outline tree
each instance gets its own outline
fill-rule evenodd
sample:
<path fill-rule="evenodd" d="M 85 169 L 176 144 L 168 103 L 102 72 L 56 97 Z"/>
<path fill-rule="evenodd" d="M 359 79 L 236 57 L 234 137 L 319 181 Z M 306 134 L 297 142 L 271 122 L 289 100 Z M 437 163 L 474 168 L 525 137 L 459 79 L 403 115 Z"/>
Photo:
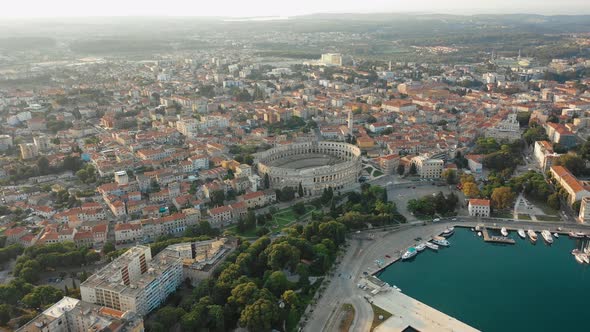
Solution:
<path fill-rule="evenodd" d="M 457 174 L 456 170 L 452 169 L 446 169 L 442 174 L 442 176 L 445 180 L 447 184 L 452 185 L 457 184 Z"/>
<path fill-rule="evenodd" d="M 102 251 L 103 255 L 107 255 L 111 252 L 112 252 L 116 250 L 115 246 L 111 241 L 107 241 L 104 245 L 102 249 Z"/>
<path fill-rule="evenodd" d="M 559 195 L 557 192 L 553 192 L 547 199 L 547 202 L 550 207 L 556 210 L 559 210 L 560 208 L 560 200 Z"/>
<path fill-rule="evenodd" d="M 464 184 L 463 185 L 463 192 L 467 197 L 472 198 L 479 196 L 480 192 L 478 187 L 477 186 L 474 182 L 468 182 Z"/>
<path fill-rule="evenodd" d="M 292 206 L 292 209 L 295 214 L 299 216 L 303 215 L 306 211 L 305 205 L 304 202 L 298 202 Z"/>
<path fill-rule="evenodd" d="M 491 197 L 492 202 L 495 208 L 500 209 L 505 209 L 510 207 L 513 201 L 515 196 L 510 187 L 498 187 L 493 190 Z"/>
<path fill-rule="evenodd" d="M 301 300 L 299 296 L 295 291 L 291 290 L 286 290 L 281 297 L 282 300 L 292 309 L 299 310 L 301 304 Z"/>
<path fill-rule="evenodd" d="M 46 157 L 42 156 L 37 161 L 37 165 L 39 172 L 41 175 L 45 175 L 50 173 L 50 167 L 48 159 Z"/>
<path fill-rule="evenodd" d="M 240 312 L 247 305 L 253 303 L 259 296 L 260 291 L 254 282 L 248 282 L 246 283 L 239 284 L 232 289 L 231 294 L 227 301 L 228 303 L 236 305 Z"/>
<path fill-rule="evenodd" d="M 267 264 L 271 269 L 275 270 L 279 270 L 288 267 L 293 271 L 300 259 L 301 253 L 299 249 L 293 246 L 286 242 L 281 242 L 270 245 L 265 251 L 267 257 Z"/>
<path fill-rule="evenodd" d="M 574 176 L 578 176 L 585 175 L 587 172 L 585 161 L 579 156 L 573 153 L 569 153 L 559 157 L 554 163 L 554 165 L 563 166 L 569 170 Z"/>
<path fill-rule="evenodd" d="M 223 190 L 215 190 L 210 193 L 210 195 L 211 205 L 215 206 L 216 205 L 223 205 L 225 198 L 225 194 Z"/>
<path fill-rule="evenodd" d="M 410 169 L 409 170 L 409 174 L 412 175 L 416 175 L 417 173 L 417 167 L 415 163 L 411 163 Z"/>
<path fill-rule="evenodd" d="M 164 306 L 166 307 L 161 308 L 156 312 L 155 319 L 166 327 L 170 328 L 177 324 L 182 316 L 186 313 L 184 311 L 182 308 L 169 306 Z"/>
<path fill-rule="evenodd" d="M 265 189 L 269 189 L 270 187 L 270 179 L 268 173 L 265 173 L 264 176 L 264 187 Z"/>
<path fill-rule="evenodd" d="M 401 176 L 404 175 L 405 171 L 405 166 L 403 164 L 399 164 L 397 167 L 397 174 Z"/>
<path fill-rule="evenodd" d="M 279 309 L 277 303 L 270 300 L 261 298 L 246 307 L 242 312 L 240 318 L 240 325 L 246 328 L 250 331 L 256 332 L 261 331 L 267 331 L 271 330 L 273 323 L 277 322 L 279 318 Z"/>
<path fill-rule="evenodd" d="M 298 188 L 298 195 L 299 197 L 303 197 L 304 195 L 304 191 L 302 185 L 302 184 L 300 181 Z"/>
<path fill-rule="evenodd" d="M 0 304 L 0 325 L 5 325 L 9 322 L 11 318 L 12 310 L 11 306 L 7 304 Z"/>

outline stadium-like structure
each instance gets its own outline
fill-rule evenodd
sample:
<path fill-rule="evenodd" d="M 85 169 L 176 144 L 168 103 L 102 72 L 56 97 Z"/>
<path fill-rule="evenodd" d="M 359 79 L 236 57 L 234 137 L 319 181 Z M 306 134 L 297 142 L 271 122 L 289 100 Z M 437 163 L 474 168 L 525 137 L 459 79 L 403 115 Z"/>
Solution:
<path fill-rule="evenodd" d="M 305 196 L 322 194 L 325 188 L 331 187 L 335 190 L 343 189 L 358 182 L 358 177 L 362 169 L 360 149 L 356 146 L 347 143 L 324 141 L 314 141 L 310 142 L 295 143 L 273 148 L 255 155 L 255 161 L 259 175 L 264 178 L 267 173 L 272 187 L 280 189 L 288 186 L 297 190 L 301 183 Z"/>

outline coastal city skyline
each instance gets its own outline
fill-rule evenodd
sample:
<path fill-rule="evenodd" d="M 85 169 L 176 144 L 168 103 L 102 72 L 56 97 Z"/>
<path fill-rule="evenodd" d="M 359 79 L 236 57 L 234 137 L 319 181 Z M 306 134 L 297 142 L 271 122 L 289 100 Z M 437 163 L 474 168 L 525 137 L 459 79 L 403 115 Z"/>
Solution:
<path fill-rule="evenodd" d="M 590 287 L 586 274 L 590 265 L 590 4 L 585 1 L 384 1 L 301 1 L 290 4 L 267 0 L 202 3 L 191 1 L 24 1 L 7 4 L 0 13 L 0 332 L 155 332 L 198 331 L 305 332 L 508 331 L 583 330 Z"/>
<path fill-rule="evenodd" d="M 558 3 L 532 0 L 522 0 L 516 1 L 500 0 L 481 2 L 462 0 L 451 0 L 447 1 L 425 0 L 408 2 L 385 0 L 369 0 L 360 2 L 352 0 L 324 1 L 301 0 L 295 5 L 286 5 L 280 2 L 269 0 L 252 0 L 248 1 L 230 0 L 219 3 L 198 3 L 186 0 L 168 0 L 165 6 L 160 6 L 161 2 L 150 0 L 145 1 L 133 0 L 124 1 L 104 0 L 99 3 L 87 2 L 83 4 L 74 0 L 57 0 L 49 2 L 38 0 L 26 0 L 3 5 L 0 17 L 9 18 L 28 18 L 114 16 L 135 16 L 226 17 L 260 17 L 271 16 L 284 17 L 332 13 L 395 13 L 456 14 L 461 15 L 506 13 L 511 14 L 571 15 L 590 14 L 587 2 L 583 0 L 565 0 Z"/>

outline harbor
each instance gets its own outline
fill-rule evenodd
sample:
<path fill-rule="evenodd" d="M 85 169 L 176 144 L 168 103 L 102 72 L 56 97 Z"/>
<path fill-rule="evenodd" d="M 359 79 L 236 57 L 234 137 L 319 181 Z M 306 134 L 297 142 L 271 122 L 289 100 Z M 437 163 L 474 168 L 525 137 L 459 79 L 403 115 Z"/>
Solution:
<path fill-rule="evenodd" d="M 569 330 L 583 325 L 585 295 L 590 295 L 590 276 L 587 263 L 582 264 L 572 257 L 573 249 L 579 254 L 587 251 L 589 239 L 580 233 L 577 238 L 572 238 L 564 231 L 548 233 L 553 242 L 549 244 L 542 236 L 542 231 L 531 231 L 540 236 L 533 244 L 527 233 L 523 239 L 516 228 L 507 229 L 507 237 L 515 243 L 485 241 L 484 228 L 480 226 L 481 237 L 469 227 L 455 227 L 450 246 L 437 251 L 426 249 L 419 253 L 418 257 L 398 262 L 380 270 L 377 275 L 379 279 L 402 290 L 408 296 L 479 330 L 488 331 L 505 331 L 507 325 L 512 330 Z M 489 239 L 502 232 L 502 227 L 488 224 L 485 228 Z M 521 318 L 533 312 L 544 318 L 532 322 Z M 503 319 L 488 314 L 489 312 L 498 313 Z M 555 303 L 569 303 L 565 307 Z M 392 296 L 386 293 L 378 296 Z"/>

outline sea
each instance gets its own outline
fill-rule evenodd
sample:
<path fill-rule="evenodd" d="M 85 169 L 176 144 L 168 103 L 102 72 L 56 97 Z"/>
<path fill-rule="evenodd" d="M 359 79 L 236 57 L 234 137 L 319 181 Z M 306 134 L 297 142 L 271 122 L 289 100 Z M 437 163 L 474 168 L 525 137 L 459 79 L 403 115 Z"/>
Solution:
<path fill-rule="evenodd" d="M 590 266 L 577 263 L 571 252 L 575 247 L 579 249 L 589 246 L 588 240 L 571 239 L 563 233 L 550 245 L 546 244 L 538 231 L 538 243 L 532 244 L 528 239 L 521 239 L 514 230 L 508 236 L 517 240 L 515 245 L 503 245 L 487 243 L 468 228 L 455 227 L 455 234 L 448 238 L 452 246 L 434 251 L 427 248 L 409 261 L 399 261 L 389 266 L 378 275 L 380 279 L 401 289 L 403 293 L 416 299 L 479 330 L 488 332 L 527 331 L 590 331 L 589 317 L 590 299 Z M 490 229 L 490 235 L 496 234 Z"/>

